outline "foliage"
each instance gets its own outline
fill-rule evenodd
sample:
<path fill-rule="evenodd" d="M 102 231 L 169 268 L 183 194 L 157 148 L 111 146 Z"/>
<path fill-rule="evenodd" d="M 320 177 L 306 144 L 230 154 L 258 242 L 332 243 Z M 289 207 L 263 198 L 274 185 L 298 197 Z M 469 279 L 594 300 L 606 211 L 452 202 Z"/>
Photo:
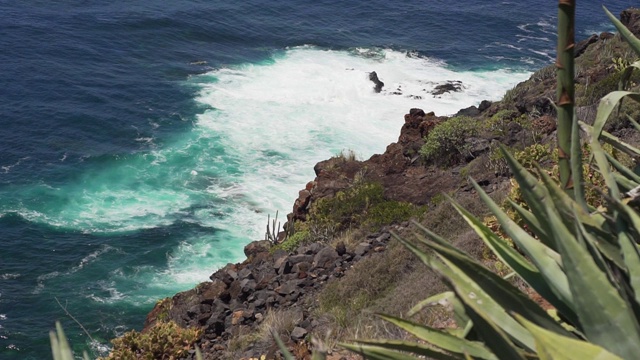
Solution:
<path fill-rule="evenodd" d="M 343 191 L 338 192 L 334 197 L 321 198 L 312 204 L 310 212 L 309 228 L 319 227 L 324 228 L 332 228 L 338 231 L 354 226 L 364 226 L 374 229 L 384 225 L 408 220 L 412 217 L 418 216 L 425 212 L 425 208 L 406 203 L 385 199 L 383 192 L 384 188 L 381 184 L 375 183 L 360 182 Z"/>
<path fill-rule="evenodd" d="M 494 135 L 499 136 L 503 136 L 507 135 L 509 128 L 510 124 L 514 123 L 519 125 L 523 127 L 530 127 L 531 122 L 529 121 L 526 114 L 521 114 L 514 110 L 503 109 L 499 111 L 486 121 L 484 122 L 483 127 Z"/>
<path fill-rule="evenodd" d="M 426 161 L 436 161 L 442 163 L 449 163 L 470 156 L 469 145 L 465 139 L 478 135 L 477 120 L 464 116 L 452 118 L 435 126 L 428 134 L 425 139 L 425 143 L 421 149 L 420 153 Z"/>
<path fill-rule="evenodd" d="M 487 246 L 527 286 L 523 289 L 504 279 L 430 230 L 422 228 L 424 235 L 412 242 L 396 237 L 427 266 L 445 279 L 451 291 L 426 299 L 411 310 L 411 315 L 432 304 L 446 302 L 451 305 L 458 328 L 447 331 L 432 328 L 405 319 L 384 315 L 380 317 L 414 335 L 417 341 L 359 341 L 354 344 L 342 344 L 347 348 L 371 358 L 392 358 L 415 359 L 426 356 L 437 359 L 635 359 L 640 349 L 640 252 L 637 244 L 640 240 L 640 215 L 637 210 L 640 197 L 640 176 L 620 163 L 603 149 L 602 142 L 636 157 L 640 157 L 640 150 L 603 131 L 605 123 L 622 99 L 640 102 L 640 93 L 617 91 L 607 95 L 601 100 L 594 126 L 580 124 L 589 136 L 589 149 L 596 169 L 606 185 L 603 206 L 592 212 L 585 200 L 582 172 L 584 164 L 576 118 L 571 119 L 571 130 L 563 135 L 571 137 L 564 153 L 572 152 L 567 165 L 575 191 L 567 186 L 572 182 L 560 184 L 534 164 L 535 175 L 503 148 L 504 154 L 528 208 L 514 207 L 529 229 L 520 226 L 474 182 L 475 188 L 520 252 L 508 246 L 490 229 L 460 205 L 452 201 L 457 210 Z M 559 39 L 572 31 L 572 26 L 573 2 L 560 2 L 560 12 L 566 11 L 569 16 L 559 16 Z M 607 11 L 609 17 L 636 52 L 640 55 L 640 42 Z M 560 101 L 568 101 L 563 92 L 559 91 Z M 631 121 L 638 130 L 640 125 Z M 630 66 L 640 67 L 640 62 Z"/>
<path fill-rule="evenodd" d="M 135 359 L 162 359 L 170 360 L 183 358 L 189 354 L 189 351 L 194 349 L 194 345 L 200 337 L 202 333 L 202 329 L 194 328 L 185 329 L 178 326 L 174 321 L 168 322 L 158 322 L 150 329 L 144 333 L 140 333 L 136 331 L 131 331 L 118 338 L 112 340 L 113 348 L 108 357 L 100 359 L 106 360 Z"/>
<path fill-rule="evenodd" d="M 283 242 L 278 244 L 272 248 L 273 250 L 277 249 L 281 249 L 289 252 L 293 251 L 308 241 L 312 239 L 309 229 L 297 230 L 293 235 L 287 237 Z"/>
<path fill-rule="evenodd" d="M 124 336 L 113 341 L 114 348 L 111 353 L 105 360 L 109 359 L 126 360 L 130 359 L 134 360 L 139 359 L 176 359 L 181 358 L 187 355 L 189 350 L 200 336 L 201 330 L 180 328 L 173 322 L 168 323 L 160 323 L 152 328 L 149 333 L 143 335 L 134 331 L 125 334 Z M 56 331 L 50 331 L 50 338 L 53 360 L 74 360 L 75 358 L 60 323 L 56 321 Z M 202 360 L 202 356 L 197 346 L 195 349 L 197 360 Z M 84 351 L 82 360 L 89 360 L 88 354 Z M 167 350 L 157 351 L 159 347 Z M 133 346 L 136 346 L 139 351 L 135 351 Z M 185 345 L 182 349 L 180 342 Z"/>

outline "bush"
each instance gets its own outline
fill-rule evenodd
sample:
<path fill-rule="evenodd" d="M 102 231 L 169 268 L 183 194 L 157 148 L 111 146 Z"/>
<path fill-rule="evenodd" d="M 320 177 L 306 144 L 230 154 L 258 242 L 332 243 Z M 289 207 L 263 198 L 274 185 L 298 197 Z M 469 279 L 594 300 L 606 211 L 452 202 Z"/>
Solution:
<path fill-rule="evenodd" d="M 444 164 L 449 163 L 463 159 L 471 155 L 469 151 L 469 146 L 466 139 L 470 137 L 477 136 L 478 132 L 477 127 L 477 121 L 469 117 L 461 116 L 452 118 L 435 126 L 425 138 L 425 143 L 421 149 L 420 153 L 426 161 L 436 161 Z"/>
<path fill-rule="evenodd" d="M 140 333 L 136 331 L 131 331 L 118 338 L 112 340 L 113 348 L 108 357 L 98 359 L 105 360 L 142 359 L 156 360 L 154 359 L 178 359 L 183 358 L 189 355 L 189 351 L 194 349 L 194 345 L 202 334 L 202 329 L 196 328 L 183 329 L 172 321 L 167 322 L 158 322 L 148 331 L 144 333 Z"/>
<path fill-rule="evenodd" d="M 384 225 L 405 221 L 415 216 L 419 216 L 424 213 L 425 208 L 406 203 L 385 199 L 383 194 L 384 190 L 383 185 L 376 183 L 367 183 L 363 182 L 354 185 L 346 190 L 338 192 L 333 198 L 322 198 L 313 203 L 311 207 L 308 227 L 312 234 L 319 232 L 323 229 L 332 229 L 332 232 L 341 231 L 351 227 L 363 226 L 374 229 Z"/>

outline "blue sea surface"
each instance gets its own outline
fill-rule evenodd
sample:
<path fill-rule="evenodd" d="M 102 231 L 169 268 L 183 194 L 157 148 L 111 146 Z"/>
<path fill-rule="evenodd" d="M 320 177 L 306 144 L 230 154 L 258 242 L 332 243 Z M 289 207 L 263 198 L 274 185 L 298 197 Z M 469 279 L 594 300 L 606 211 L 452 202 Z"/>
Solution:
<path fill-rule="evenodd" d="M 0 2 L 0 359 L 50 359 L 48 331 L 60 319 L 76 350 L 103 356 L 108 350 L 108 340 L 129 330 L 140 329 L 149 310 L 160 299 L 191 288 L 220 267 L 242 259 L 244 245 L 263 236 L 268 214 L 287 214 L 298 191 L 313 177 L 313 164 L 348 148 L 363 158 L 383 152 L 387 144 L 396 140 L 405 114 L 412 106 L 445 115 L 487 99 L 499 100 L 505 91 L 554 60 L 556 3 L 533 1 L 315 1 L 286 0 L 282 1 L 152 0 L 137 2 L 91 0 L 58 2 L 34 0 Z M 613 29 L 597 1 L 578 3 L 577 39 Z M 436 98 L 428 94 L 430 87 L 447 80 L 462 80 L 465 91 Z M 382 93 L 375 94 L 366 73 L 375 70 L 386 85 Z M 616 0 L 606 4 L 614 14 L 636 2 Z M 66 313 L 73 315 L 89 332 L 90 338 Z"/>

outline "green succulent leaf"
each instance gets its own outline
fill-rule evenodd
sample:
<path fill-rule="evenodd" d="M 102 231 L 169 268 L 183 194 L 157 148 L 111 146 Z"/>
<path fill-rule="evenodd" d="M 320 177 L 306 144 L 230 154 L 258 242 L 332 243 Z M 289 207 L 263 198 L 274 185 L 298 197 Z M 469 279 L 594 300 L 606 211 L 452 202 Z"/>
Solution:
<path fill-rule="evenodd" d="M 605 349 L 591 343 L 555 334 L 528 321 L 521 316 L 516 314 L 516 319 L 532 333 L 536 341 L 536 347 L 537 353 L 541 360 L 573 360 L 577 359 L 618 360 L 623 359 L 609 352 Z"/>
<path fill-rule="evenodd" d="M 464 359 L 464 357 L 457 356 L 443 353 L 427 346 L 415 343 L 403 341 L 381 340 L 379 341 L 358 341 L 354 344 L 339 343 L 340 346 L 360 354 L 367 359 L 386 360 L 398 359 L 399 360 L 418 360 L 419 358 L 408 354 L 414 354 L 420 356 L 427 356 L 435 360 L 455 360 Z"/>
<path fill-rule="evenodd" d="M 462 355 L 467 354 L 477 358 L 491 360 L 498 358 L 492 353 L 480 342 L 471 341 L 457 337 L 447 333 L 422 325 L 392 316 L 379 314 L 381 318 L 403 329 L 418 338 L 449 352 L 458 353 Z"/>
<path fill-rule="evenodd" d="M 582 330 L 590 341 L 603 347 L 625 358 L 633 358 L 640 350 L 640 332 L 633 312 L 609 280 L 606 274 L 598 266 L 584 245 L 579 244 L 562 222 L 554 209 L 548 208 L 548 216 L 553 226 L 553 232 L 557 239 L 564 239 L 558 242 L 571 290 L 574 296 L 575 311 L 579 317 Z M 623 338 L 628 340 L 623 342 L 618 340 Z"/>
<path fill-rule="evenodd" d="M 441 303 L 443 301 L 448 301 L 455 296 L 453 292 L 447 291 L 448 292 L 439 293 L 421 301 L 409 310 L 407 314 L 408 317 L 411 317 L 423 310 L 426 307 Z"/>

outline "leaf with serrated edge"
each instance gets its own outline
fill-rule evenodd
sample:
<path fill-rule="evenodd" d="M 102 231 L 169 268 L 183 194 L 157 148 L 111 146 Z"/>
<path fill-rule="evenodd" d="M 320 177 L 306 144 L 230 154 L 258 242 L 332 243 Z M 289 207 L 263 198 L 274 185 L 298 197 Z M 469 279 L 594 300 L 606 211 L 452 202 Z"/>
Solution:
<path fill-rule="evenodd" d="M 508 245 L 494 233 L 485 225 L 465 209 L 452 200 L 452 204 L 479 236 L 498 258 L 510 267 L 514 271 L 539 294 L 560 311 L 568 318 L 572 321 L 576 321 L 575 314 L 569 305 L 556 296 L 549 284 L 539 270 L 526 259 L 517 251 Z"/>
<path fill-rule="evenodd" d="M 474 357 L 485 359 L 497 359 L 495 355 L 488 350 L 482 343 L 459 338 L 444 332 L 426 326 L 388 315 L 378 315 L 383 319 L 405 330 L 418 338 L 438 347 L 446 351 L 462 354 L 468 354 Z"/>
<path fill-rule="evenodd" d="M 524 360 L 523 351 L 515 346 L 505 331 L 498 326 L 487 312 L 485 306 L 478 300 L 474 298 L 468 298 L 465 293 L 460 291 L 454 282 L 452 286 L 458 298 L 464 301 L 465 310 L 469 315 L 473 322 L 478 334 L 487 347 L 500 359 L 508 359 L 512 360 L 520 359 Z"/>
<path fill-rule="evenodd" d="M 413 307 L 407 312 L 407 317 L 411 317 L 418 313 L 426 307 L 431 306 L 435 304 L 440 304 L 441 301 L 446 301 L 450 299 L 450 298 L 454 296 L 453 292 L 447 291 L 448 292 L 439 293 L 421 301 Z"/>
<path fill-rule="evenodd" d="M 541 360 L 574 360 L 578 359 L 601 360 L 623 360 L 623 359 L 594 344 L 555 334 L 528 321 L 519 315 L 514 314 L 517 320 L 531 332 L 535 338 L 537 347 L 537 352 Z"/>
<path fill-rule="evenodd" d="M 491 320 L 506 331 L 511 336 L 528 349 L 534 349 L 534 344 L 533 339 L 523 327 L 507 314 L 506 310 L 490 296 L 485 291 L 482 287 L 467 276 L 461 270 L 454 266 L 446 265 L 442 262 L 435 259 L 407 241 L 400 239 L 400 241 L 424 263 L 432 269 L 446 278 L 449 279 L 457 293 L 463 293 L 467 296 L 473 296 L 483 303 L 486 312 L 490 314 Z"/>
<path fill-rule="evenodd" d="M 557 253 L 530 235 L 517 224 L 485 193 L 483 189 L 472 180 L 472 182 L 482 200 L 496 217 L 503 229 L 510 237 L 521 251 L 525 253 L 536 267 L 547 280 L 551 288 L 558 297 L 566 304 L 573 304 L 573 296 L 571 293 L 566 276 L 560 264 L 562 263 L 561 258 Z"/>
<path fill-rule="evenodd" d="M 477 285 L 482 291 L 485 294 L 505 311 L 510 312 L 516 312 L 522 314 L 532 321 L 553 331 L 571 336 L 566 330 L 548 315 L 540 306 L 511 284 L 472 259 L 465 258 L 456 253 L 449 250 L 434 243 L 430 245 L 437 255 L 451 270 L 467 280 Z M 483 295 L 477 292 L 476 296 L 479 298 Z"/>
<path fill-rule="evenodd" d="M 558 242 L 571 290 L 574 295 L 575 310 L 579 317 L 583 330 L 589 341 L 601 346 L 624 358 L 634 358 L 640 352 L 640 334 L 638 324 L 632 310 L 609 281 L 605 273 L 600 270 L 587 250 L 577 242 L 559 218 L 558 214 L 552 208 L 548 208 L 548 214 L 555 237 L 564 241 Z"/>
<path fill-rule="evenodd" d="M 341 346 L 358 353 L 364 356 L 368 359 L 418 359 L 407 354 L 402 354 L 400 351 L 411 353 L 417 355 L 427 356 L 435 360 L 454 360 L 463 359 L 463 357 L 452 354 L 446 354 L 424 345 L 410 342 L 394 340 L 381 340 L 377 341 L 358 341 L 354 344 L 339 344 Z M 377 356 L 391 356 L 389 357 L 375 357 Z M 407 356 L 409 357 L 402 357 L 402 355 Z"/>

